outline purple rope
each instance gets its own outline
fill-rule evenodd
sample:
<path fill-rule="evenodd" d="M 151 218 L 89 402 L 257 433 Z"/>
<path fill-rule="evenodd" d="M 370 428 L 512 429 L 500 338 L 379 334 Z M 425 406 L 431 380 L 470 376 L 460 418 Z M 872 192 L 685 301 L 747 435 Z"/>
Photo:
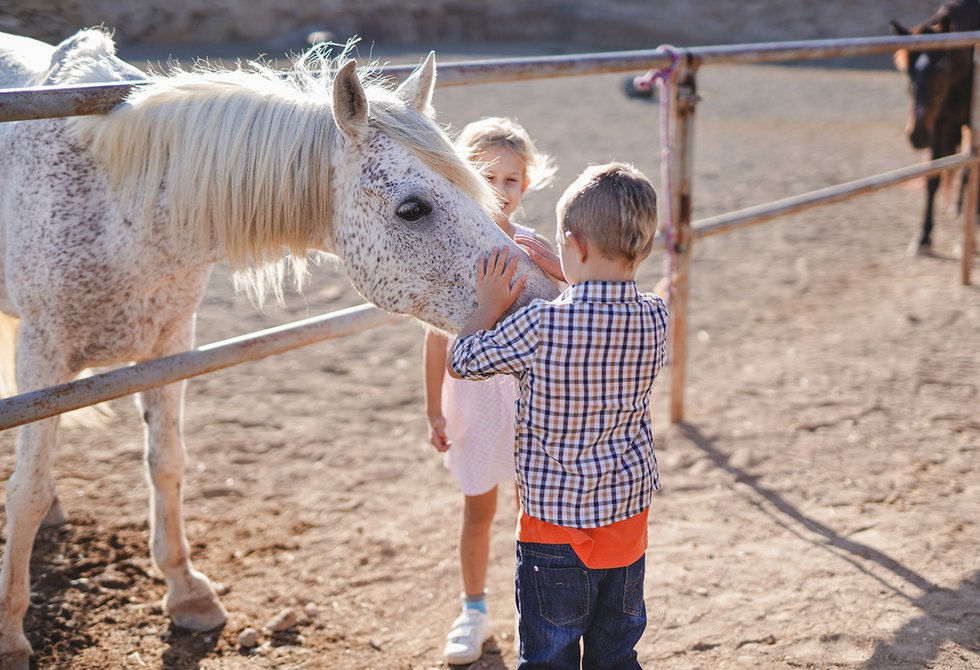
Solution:
<path fill-rule="evenodd" d="M 654 69 L 634 79 L 634 87 L 640 90 L 649 90 L 655 82 L 659 87 L 660 101 L 661 171 L 663 186 L 667 197 L 663 201 L 664 220 L 663 231 L 665 242 L 664 274 L 668 279 L 668 287 L 666 301 L 669 309 L 673 301 L 674 293 L 673 277 L 676 269 L 675 228 L 676 221 L 672 200 L 671 142 L 671 120 L 673 113 L 674 98 L 670 88 L 676 84 L 675 77 L 676 70 L 683 54 L 675 47 L 668 44 L 658 46 L 657 50 L 666 52 L 671 58 L 671 62 L 666 68 Z"/>

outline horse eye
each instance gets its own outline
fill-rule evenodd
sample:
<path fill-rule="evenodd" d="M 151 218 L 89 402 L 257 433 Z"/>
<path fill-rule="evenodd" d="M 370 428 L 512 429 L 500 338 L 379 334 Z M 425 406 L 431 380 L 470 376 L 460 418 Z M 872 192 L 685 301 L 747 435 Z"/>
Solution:
<path fill-rule="evenodd" d="M 397 216 L 405 221 L 413 223 L 418 221 L 431 212 L 432 208 L 425 203 L 415 198 L 411 198 L 400 204 L 396 210 Z"/>

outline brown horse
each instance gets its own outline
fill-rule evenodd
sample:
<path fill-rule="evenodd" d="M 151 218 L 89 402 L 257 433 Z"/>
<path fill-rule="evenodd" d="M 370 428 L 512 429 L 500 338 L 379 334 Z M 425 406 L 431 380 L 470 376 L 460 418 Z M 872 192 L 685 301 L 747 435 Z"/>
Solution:
<path fill-rule="evenodd" d="M 916 51 L 901 49 L 895 54 L 895 65 L 908 74 L 912 109 L 907 128 L 910 143 L 917 149 L 930 148 L 933 159 L 951 155 L 957 151 L 962 139 L 962 127 L 969 124 L 973 69 L 971 48 L 961 49 Z M 892 30 L 899 35 L 919 35 L 980 30 L 980 2 L 976 0 L 952 0 L 938 9 L 932 17 L 910 30 L 891 20 Z M 921 233 L 913 242 L 911 249 L 918 254 L 928 253 L 931 249 L 934 198 L 940 182 L 938 175 L 927 181 L 927 201 Z"/>

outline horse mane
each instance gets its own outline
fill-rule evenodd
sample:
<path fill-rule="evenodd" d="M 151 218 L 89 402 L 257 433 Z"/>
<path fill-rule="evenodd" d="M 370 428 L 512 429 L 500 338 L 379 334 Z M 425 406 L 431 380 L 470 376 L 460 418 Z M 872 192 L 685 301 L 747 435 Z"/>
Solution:
<path fill-rule="evenodd" d="M 92 152 L 124 206 L 132 207 L 134 222 L 149 233 L 163 192 L 174 240 L 210 254 L 219 248 L 236 273 L 236 282 L 260 301 L 270 291 L 280 298 L 287 264 L 299 287 L 306 274 L 307 250 L 323 248 L 324 240 L 333 240 L 330 156 L 339 134 L 331 110 L 331 88 L 335 71 L 347 52 L 329 60 L 314 49 L 296 60 L 287 74 L 255 61 L 233 70 L 198 63 L 190 72 L 176 66 L 166 75 L 150 74 L 149 84 L 134 90 L 125 101 L 104 117 L 79 117 L 69 121 L 77 139 Z M 371 126 L 401 144 L 424 163 L 489 209 L 496 203 L 483 177 L 460 157 L 441 128 L 381 84 L 374 68 L 360 73 L 370 107 Z"/>

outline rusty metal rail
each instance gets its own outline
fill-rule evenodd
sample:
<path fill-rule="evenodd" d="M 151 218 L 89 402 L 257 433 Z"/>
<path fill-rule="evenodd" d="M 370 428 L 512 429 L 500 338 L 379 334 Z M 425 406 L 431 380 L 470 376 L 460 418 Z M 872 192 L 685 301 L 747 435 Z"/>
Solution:
<path fill-rule="evenodd" d="M 680 48 L 680 52 L 691 66 L 723 64 L 771 63 L 888 53 L 903 47 L 939 49 L 973 46 L 980 38 L 980 31 L 934 35 L 856 38 Z M 661 49 L 617 52 L 452 62 L 439 65 L 438 86 L 452 86 L 634 71 L 663 67 L 670 63 L 671 57 Z M 106 113 L 125 98 L 134 86 L 144 85 L 145 80 L 119 83 L 42 87 L 0 90 L 0 121 L 25 120 Z M 411 65 L 384 67 L 383 73 L 400 79 L 412 71 Z"/>
<path fill-rule="evenodd" d="M 0 401 L 0 431 L 130 394 L 223 369 L 249 361 L 257 360 L 322 341 L 343 337 L 399 319 L 365 304 L 202 346 L 193 350 L 132 365 L 82 379 L 22 394 Z"/>
<path fill-rule="evenodd" d="M 698 239 L 725 233 L 780 217 L 795 214 L 819 206 L 833 204 L 919 178 L 933 176 L 943 172 L 977 164 L 977 158 L 968 154 L 957 154 L 928 162 L 825 188 L 756 206 L 733 211 L 699 220 L 692 224 L 693 236 Z"/>

